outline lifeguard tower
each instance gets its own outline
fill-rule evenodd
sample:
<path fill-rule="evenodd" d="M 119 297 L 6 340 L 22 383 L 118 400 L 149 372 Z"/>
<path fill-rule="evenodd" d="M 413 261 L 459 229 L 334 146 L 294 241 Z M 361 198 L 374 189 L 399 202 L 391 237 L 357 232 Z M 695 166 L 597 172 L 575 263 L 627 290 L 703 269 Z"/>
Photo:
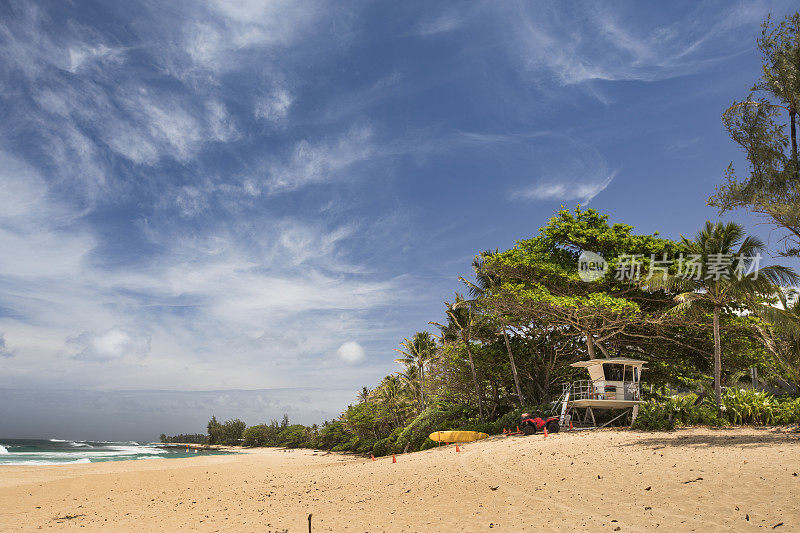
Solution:
<path fill-rule="evenodd" d="M 560 398 L 560 423 L 562 427 L 568 426 L 571 420 L 585 427 L 598 427 L 593 410 L 624 410 L 621 414 L 604 423 L 600 427 L 604 427 L 630 413 L 632 424 L 638 414 L 639 406 L 642 402 L 640 394 L 640 380 L 645 361 L 623 358 L 608 358 L 576 362 L 570 366 L 587 369 L 590 380 L 583 380 L 562 384 L 562 394 Z M 583 418 L 580 417 L 579 409 L 583 409 Z"/>

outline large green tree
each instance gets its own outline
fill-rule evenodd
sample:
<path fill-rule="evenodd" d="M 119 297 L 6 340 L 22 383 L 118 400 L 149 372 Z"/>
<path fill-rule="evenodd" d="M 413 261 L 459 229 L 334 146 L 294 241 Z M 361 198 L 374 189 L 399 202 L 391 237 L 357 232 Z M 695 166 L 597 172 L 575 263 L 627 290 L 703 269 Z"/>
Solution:
<path fill-rule="evenodd" d="M 746 176 L 738 176 L 732 164 L 728 167 L 725 181 L 710 199 L 708 204 L 718 207 L 721 212 L 737 208 L 745 208 L 764 216 L 774 224 L 788 231 L 786 248 L 781 253 L 794 256 L 800 254 L 800 164 L 798 160 L 797 133 L 797 120 L 800 103 L 800 13 L 796 13 L 775 24 L 769 17 L 764 23 L 757 45 L 762 55 L 762 74 L 745 100 L 735 102 L 723 113 L 723 122 L 732 140 L 742 148 L 748 162 L 749 172 Z M 785 130 L 788 124 L 789 130 L 788 137 Z"/>
<path fill-rule="evenodd" d="M 635 235 L 631 225 L 608 223 L 608 216 L 591 209 L 583 210 L 578 207 L 574 211 L 560 210 L 535 237 L 518 242 L 514 248 L 486 257 L 484 270 L 501 278 L 503 282 L 484 296 L 490 306 L 523 321 L 542 322 L 583 340 L 589 360 L 598 357 L 598 351 L 607 358 L 611 355 L 609 348 L 631 325 L 654 319 L 658 311 L 667 305 L 669 298 L 663 291 L 644 290 L 634 282 L 636 277 L 644 273 L 651 259 L 675 255 L 677 243 L 652 235 Z M 578 273 L 578 261 L 582 251 L 590 251 L 599 254 L 610 264 L 605 276 L 593 282 L 584 281 Z"/>

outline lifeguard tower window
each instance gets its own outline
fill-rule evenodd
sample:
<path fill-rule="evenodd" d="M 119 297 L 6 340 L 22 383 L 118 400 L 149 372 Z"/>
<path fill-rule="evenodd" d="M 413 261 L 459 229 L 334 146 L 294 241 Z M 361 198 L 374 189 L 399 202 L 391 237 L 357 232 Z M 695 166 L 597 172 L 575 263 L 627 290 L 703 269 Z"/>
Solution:
<path fill-rule="evenodd" d="M 604 365 L 605 375 L 605 379 L 608 381 L 625 381 L 626 379 L 623 379 L 624 373 L 624 365 L 618 364 L 608 364 Z M 626 380 L 631 380 L 629 378 Z"/>
<path fill-rule="evenodd" d="M 626 366 L 625 369 L 624 381 L 629 382 L 633 381 L 637 381 L 634 376 L 634 372 L 635 368 L 631 366 Z"/>

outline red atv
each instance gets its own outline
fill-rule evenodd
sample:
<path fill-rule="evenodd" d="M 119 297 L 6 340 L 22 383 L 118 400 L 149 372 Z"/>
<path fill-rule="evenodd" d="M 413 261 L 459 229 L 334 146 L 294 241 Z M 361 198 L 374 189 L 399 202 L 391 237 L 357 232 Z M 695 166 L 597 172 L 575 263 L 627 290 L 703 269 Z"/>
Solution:
<path fill-rule="evenodd" d="M 559 418 L 554 416 L 544 419 L 540 417 L 534 417 L 528 413 L 523 413 L 520 426 L 525 435 L 533 435 L 546 428 L 549 433 L 557 433 L 560 428 Z"/>

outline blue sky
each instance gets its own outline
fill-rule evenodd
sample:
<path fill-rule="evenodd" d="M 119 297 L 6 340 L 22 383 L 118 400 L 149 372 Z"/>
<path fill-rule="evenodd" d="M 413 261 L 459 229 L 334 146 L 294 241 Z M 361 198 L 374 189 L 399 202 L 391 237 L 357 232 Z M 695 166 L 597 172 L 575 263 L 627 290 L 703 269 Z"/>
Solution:
<path fill-rule="evenodd" d="M 198 393 L 191 422 L 246 411 L 264 419 L 288 410 L 295 419 L 311 423 L 335 415 L 360 388 L 395 370 L 393 350 L 402 338 L 442 317 L 442 302 L 458 288 L 457 275 L 469 273 L 471 256 L 484 248 L 505 248 L 535 233 L 560 205 L 588 204 L 646 232 L 688 236 L 717 212 L 705 205 L 729 162 L 742 160 L 719 122 L 722 111 L 733 99 L 744 97 L 760 71 L 754 40 L 767 13 L 781 18 L 793 7 L 791 2 L 576 3 L 510 2 L 336 2 L 266 1 L 0 3 L 0 389 L 17 399 L 49 390 L 76 420 L 93 414 L 86 390 L 123 403 L 116 391 L 226 391 L 253 400 L 247 389 L 280 389 L 283 400 L 257 404 L 212 403 L 208 392 Z M 731 215 L 777 247 L 778 236 L 743 213 Z M 7 431 L 29 434 L 40 410 Z M 200 430 L 174 414 L 174 431 Z M 42 435 L 58 429 L 42 417 Z"/>

